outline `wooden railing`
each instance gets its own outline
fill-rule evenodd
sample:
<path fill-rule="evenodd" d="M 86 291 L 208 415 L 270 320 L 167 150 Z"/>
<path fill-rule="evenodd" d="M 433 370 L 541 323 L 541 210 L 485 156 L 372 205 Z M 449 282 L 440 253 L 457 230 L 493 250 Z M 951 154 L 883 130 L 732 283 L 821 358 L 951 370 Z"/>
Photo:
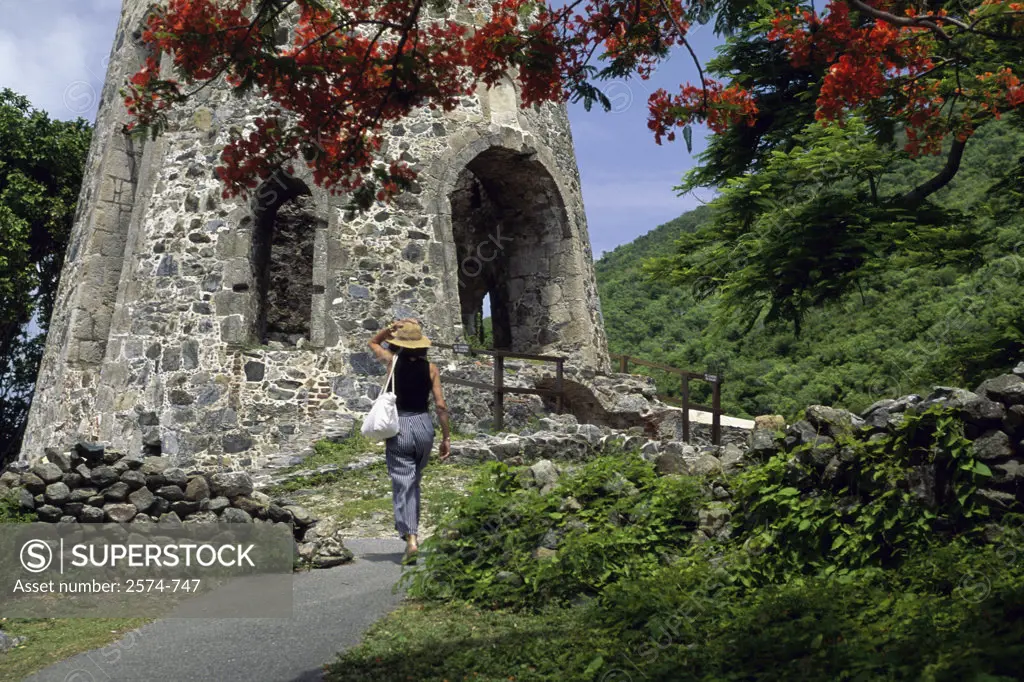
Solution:
<path fill-rule="evenodd" d="M 629 364 L 634 364 L 661 370 L 679 376 L 681 380 L 681 400 L 676 400 L 669 396 L 658 395 L 658 399 L 668 404 L 678 403 L 681 408 L 682 436 L 685 442 L 690 442 L 690 427 L 689 410 L 694 409 L 712 413 L 712 444 L 721 445 L 721 393 L 722 375 L 720 370 L 715 373 L 700 373 L 648 361 L 626 355 L 610 354 L 610 358 L 614 361 L 618 360 L 620 373 L 628 373 Z M 689 383 L 691 379 L 701 380 L 712 384 L 712 406 L 709 407 L 689 402 Z"/>
<path fill-rule="evenodd" d="M 446 376 L 443 380 L 447 383 L 491 391 L 494 395 L 493 421 L 495 430 L 499 431 L 503 428 L 504 406 L 504 394 L 528 394 L 554 398 L 556 402 L 556 412 L 561 414 L 564 407 L 564 382 L 563 377 L 565 357 L 538 355 L 491 349 L 472 349 L 466 344 L 452 344 L 433 343 L 434 347 L 451 350 L 457 354 L 468 355 L 486 355 L 494 357 L 493 376 L 494 384 L 488 384 Z M 504 362 L 506 358 L 538 361 L 555 363 L 556 378 L 554 390 L 504 386 Z"/>

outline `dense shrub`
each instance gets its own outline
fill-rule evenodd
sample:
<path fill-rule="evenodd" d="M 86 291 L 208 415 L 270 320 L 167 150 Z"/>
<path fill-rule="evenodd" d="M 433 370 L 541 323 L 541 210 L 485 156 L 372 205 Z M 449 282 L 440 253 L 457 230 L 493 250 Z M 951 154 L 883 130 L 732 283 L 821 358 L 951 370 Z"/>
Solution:
<path fill-rule="evenodd" d="M 409 574 L 412 595 L 455 608 L 498 634 L 500 617 L 454 605 L 467 601 L 484 608 L 508 607 L 507 618 L 524 619 L 489 645 L 487 654 L 457 667 L 440 660 L 408 667 L 418 679 L 617 680 L 685 681 L 794 680 L 907 680 L 997 682 L 1022 678 L 1020 661 L 1024 651 L 1024 516 L 1010 513 L 994 521 L 973 492 L 992 473 L 975 459 L 957 418 L 938 409 L 908 418 L 893 437 L 868 443 L 840 439 L 831 447 L 845 449 L 846 468 L 826 478 L 815 472 L 811 447 L 778 456 L 735 477 L 710 480 L 656 475 L 652 465 L 633 453 L 603 457 L 564 475 L 555 488 L 541 495 L 521 470 L 493 464 L 433 539 L 424 544 L 425 563 Z M 702 505 L 722 505 L 708 492 L 731 491 L 729 532 L 701 544 L 691 540 Z M 348 655 L 331 680 L 348 680 L 371 669 L 384 674 L 380 661 L 363 669 L 359 650 Z M 940 479 L 939 493 L 928 499 L 914 489 L 911 474 L 925 467 Z M 535 550 L 550 532 L 563 533 L 553 556 L 537 558 Z M 512 635 L 532 629 L 546 634 L 528 648 Z M 590 641 L 590 656 L 565 656 L 565 650 Z M 449 648 L 458 652 L 474 638 L 465 635 Z"/>
<path fill-rule="evenodd" d="M 660 477 L 636 452 L 599 458 L 563 475 L 554 489 L 544 495 L 530 485 L 528 473 L 497 462 L 486 469 L 461 506 L 443 520 L 436 534 L 422 544 L 424 560 L 420 570 L 408 573 L 410 595 L 424 597 L 456 597 L 498 605 L 533 606 L 555 602 L 566 603 L 584 596 L 594 596 L 611 583 L 648 574 L 687 548 L 696 519 L 699 485 L 687 477 Z M 556 556 L 538 556 L 538 548 L 545 544 L 557 546 Z"/>

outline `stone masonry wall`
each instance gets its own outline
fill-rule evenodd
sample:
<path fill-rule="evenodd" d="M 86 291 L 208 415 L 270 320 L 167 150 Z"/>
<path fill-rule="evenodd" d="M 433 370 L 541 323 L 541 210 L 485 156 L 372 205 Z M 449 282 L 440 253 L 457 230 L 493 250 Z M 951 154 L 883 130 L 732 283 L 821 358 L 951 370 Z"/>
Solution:
<path fill-rule="evenodd" d="M 421 111 L 391 128 L 387 146 L 400 153 L 421 174 L 416 188 L 390 206 L 377 206 L 364 215 L 346 216 L 343 198 L 331 197 L 315 186 L 305 169 L 294 178 L 270 178 L 251 200 L 224 200 L 213 172 L 231 129 L 248 129 L 260 112 L 255 102 L 236 99 L 225 87 L 206 88 L 171 120 L 165 135 L 145 145 L 129 173 L 120 125 L 126 119 L 116 89 L 138 63 L 139 54 L 130 37 L 150 3 L 126 0 L 104 95 L 79 216 L 21 456 L 34 462 L 47 446 L 65 448 L 80 440 L 102 441 L 121 451 L 168 455 L 181 467 L 260 468 L 269 457 L 331 429 L 340 416 L 365 412 L 383 373 L 365 345 L 371 335 L 394 318 L 419 317 L 433 340 L 450 343 L 462 334 L 458 281 L 478 276 L 485 262 L 504 268 L 500 292 L 510 316 L 513 350 L 570 354 L 581 367 L 609 367 L 573 147 L 564 106 L 520 110 L 511 82 L 468 99 L 454 112 Z M 311 267 L 296 267 L 287 286 L 274 288 L 288 255 L 271 253 L 269 278 L 257 253 L 264 220 L 309 218 L 312 246 Z M 501 220 L 478 244 L 455 244 L 454 222 L 465 219 L 449 200 L 467 167 L 502 211 Z M 308 333 L 264 335 L 261 330 L 284 322 L 266 319 L 261 302 L 308 296 Z M 101 258 L 103 287 L 83 274 L 97 248 Z"/>

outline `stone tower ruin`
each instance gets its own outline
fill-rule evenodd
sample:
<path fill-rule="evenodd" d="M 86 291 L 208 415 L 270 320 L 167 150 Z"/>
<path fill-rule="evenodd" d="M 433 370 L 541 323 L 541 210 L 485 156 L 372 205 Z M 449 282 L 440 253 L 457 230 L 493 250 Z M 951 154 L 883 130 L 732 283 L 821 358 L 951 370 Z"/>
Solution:
<path fill-rule="evenodd" d="M 344 214 L 345 197 L 331 197 L 305 175 L 271 178 L 255 194 L 261 201 L 224 200 L 213 173 L 230 128 L 250 125 L 255 113 L 225 88 L 209 87 L 174 115 L 166 132 L 156 140 L 132 141 L 121 132 L 128 117 L 118 91 L 148 56 L 138 37 L 151 1 L 125 0 L 107 75 L 79 205 L 20 458 L 36 460 L 46 447 L 65 447 L 81 439 L 101 441 L 127 452 L 158 452 L 176 457 L 181 466 L 258 468 L 291 442 L 316 438 L 319 426 L 341 413 L 364 414 L 383 371 L 368 351 L 367 338 L 395 318 L 418 317 L 434 341 L 451 343 L 468 336 L 485 296 L 490 298 L 495 346 L 521 352 L 563 354 L 576 366 L 607 370 L 608 357 L 570 128 L 564 106 L 521 109 L 513 82 L 482 90 L 452 113 L 421 111 L 391 128 L 388 147 L 400 149 L 420 174 L 416 190 L 355 217 Z M 475 20 L 460 8 L 460 19 Z"/>

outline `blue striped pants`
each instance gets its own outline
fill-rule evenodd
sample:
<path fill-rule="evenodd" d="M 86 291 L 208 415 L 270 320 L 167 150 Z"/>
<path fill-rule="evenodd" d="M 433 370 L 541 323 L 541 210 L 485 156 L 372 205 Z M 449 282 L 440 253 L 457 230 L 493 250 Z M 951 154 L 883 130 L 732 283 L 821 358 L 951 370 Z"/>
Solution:
<path fill-rule="evenodd" d="M 397 435 L 385 441 L 385 452 L 388 471 L 392 482 L 393 502 L 396 530 L 403 538 L 408 534 L 418 534 L 418 527 L 420 507 L 420 484 L 423 470 L 428 462 L 434 439 L 434 429 L 431 417 L 429 412 L 410 412 L 398 411 L 400 430 Z"/>

